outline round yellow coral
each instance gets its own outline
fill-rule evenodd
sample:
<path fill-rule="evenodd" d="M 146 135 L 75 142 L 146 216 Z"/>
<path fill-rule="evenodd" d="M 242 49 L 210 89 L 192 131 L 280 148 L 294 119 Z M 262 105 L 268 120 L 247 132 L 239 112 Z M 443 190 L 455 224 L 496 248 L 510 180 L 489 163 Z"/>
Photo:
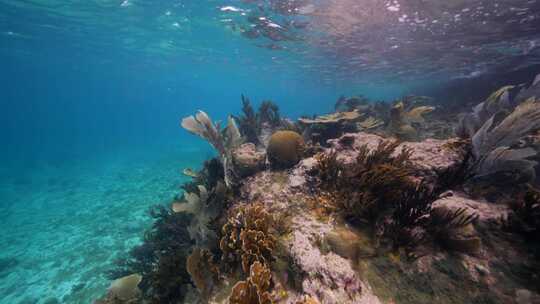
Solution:
<path fill-rule="evenodd" d="M 290 168 L 299 162 L 304 151 L 304 141 L 299 133 L 292 131 L 277 131 L 270 138 L 267 150 L 268 159 L 272 167 L 277 168 Z"/>

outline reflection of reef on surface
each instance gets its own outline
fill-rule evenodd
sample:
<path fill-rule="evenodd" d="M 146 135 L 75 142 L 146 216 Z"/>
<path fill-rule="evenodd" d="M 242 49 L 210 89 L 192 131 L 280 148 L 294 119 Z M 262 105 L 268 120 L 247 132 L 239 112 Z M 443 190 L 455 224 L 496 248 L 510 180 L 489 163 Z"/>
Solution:
<path fill-rule="evenodd" d="M 311 118 L 302 118 L 296 123 L 283 119 L 274 104 L 264 103 L 257 114 L 243 97 L 243 116 L 228 119 L 228 127 L 223 130 L 203 113 L 183 121 L 184 128 L 208 140 L 220 156 L 207 162 L 199 172 L 187 171 L 193 180 L 183 186 L 184 193 L 169 206 L 156 209 L 154 227 L 146 234 L 144 243 L 133 250 L 130 258 L 120 262 L 110 278 L 119 279 L 99 303 L 239 303 L 246 304 L 291 303 L 537 303 L 540 299 L 539 257 L 540 197 L 537 180 L 540 119 L 539 101 L 533 94 L 540 84 L 536 83 L 510 95 L 508 86 L 496 92 L 454 124 L 458 135 L 435 127 L 447 123 L 442 111 L 430 105 L 431 100 L 424 97 L 405 97 L 391 104 L 372 103 L 362 97 L 340 98 L 336 104 L 336 112 Z"/>

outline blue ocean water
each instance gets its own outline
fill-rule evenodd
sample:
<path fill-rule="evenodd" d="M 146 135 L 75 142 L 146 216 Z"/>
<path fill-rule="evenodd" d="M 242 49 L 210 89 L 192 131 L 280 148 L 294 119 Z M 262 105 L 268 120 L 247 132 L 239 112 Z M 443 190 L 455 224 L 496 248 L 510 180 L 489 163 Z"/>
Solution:
<path fill-rule="evenodd" d="M 0 31 L 0 79 L 1 87 L 0 136 L 2 143 L 0 154 L 0 229 L 0 303 L 89 303 L 103 293 L 109 283 L 105 273 L 111 269 L 116 258 L 123 256 L 140 241 L 144 231 L 152 222 L 146 211 L 154 204 L 168 204 L 180 191 L 180 184 L 186 180 L 180 171 L 187 167 L 196 168 L 213 153 L 206 143 L 182 130 L 179 125 L 180 119 L 202 108 L 217 120 L 240 110 L 240 95 L 245 94 L 257 103 L 264 99 L 273 99 L 287 116 L 329 111 L 338 95 L 343 93 L 344 84 L 323 84 L 316 75 L 303 75 L 301 71 L 269 59 L 275 54 L 234 37 L 225 39 L 218 27 L 206 32 L 203 25 L 182 34 L 171 33 L 170 29 L 152 28 L 145 32 L 137 27 L 151 26 L 145 20 L 167 17 L 168 10 L 180 15 L 182 9 L 172 5 L 158 5 L 151 11 L 131 12 L 138 6 L 123 8 L 117 3 L 108 8 L 88 5 L 85 17 L 81 10 L 63 11 L 51 1 L 41 6 L 33 2 L 0 1 L 2 19 Z M 186 45 L 186 50 L 145 50 L 145 44 L 161 44 L 164 40 Z M 124 22 L 133 22 L 133 33 L 124 33 L 125 28 L 115 30 L 109 22 L 116 23 L 114 17 L 123 16 Z M 131 50 L 115 39 L 137 39 L 148 40 Z M 216 7 L 201 8 L 202 16 L 219 12 Z M 103 21 L 97 17 L 108 10 L 115 11 Z M 161 22 L 163 27 L 174 23 L 170 20 Z M 184 20 L 181 15 L 174 20 Z M 130 17 L 140 21 L 129 21 Z"/>
<path fill-rule="evenodd" d="M 328 49 L 318 49 L 319 43 L 309 44 L 309 36 L 294 42 L 284 42 L 281 50 L 260 46 L 273 41 L 248 40 L 230 20 L 245 20 L 249 12 L 258 12 L 252 1 L 120 1 L 0 0 L 0 232 L 0 303 L 89 303 L 101 294 L 109 283 L 105 275 L 115 260 L 140 241 L 143 231 L 152 223 L 146 212 L 151 205 L 169 203 L 180 191 L 180 184 L 187 180 L 180 172 L 187 167 L 195 168 L 214 154 L 206 143 L 182 130 L 179 124 L 181 118 L 203 108 L 217 121 L 241 110 L 240 95 L 245 94 L 257 103 L 267 98 L 277 103 L 285 116 L 292 117 L 332 111 L 335 100 L 341 95 L 363 94 L 373 99 L 389 100 L 439 80 L 435 77 L 426 79 L 399 78 L 404 72 L 382 71 L 356 72 L 360 60 L 366 59 L 366 65 L 384 62 L 370 58 L 368 49 L 355 56 L 336 47 L 331 55 Z"/>

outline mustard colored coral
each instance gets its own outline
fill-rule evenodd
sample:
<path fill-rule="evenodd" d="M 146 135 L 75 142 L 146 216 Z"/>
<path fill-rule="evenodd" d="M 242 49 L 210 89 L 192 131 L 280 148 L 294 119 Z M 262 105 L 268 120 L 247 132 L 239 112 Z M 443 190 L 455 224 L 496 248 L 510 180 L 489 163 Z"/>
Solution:
<path fill-rule="evenodd" d="M 267 150 L 268 159 L 273 168 L 290 168 L 299 162 L 304 151 L 305 146 L 304 141 L 301 135 L 293 131 L 277 131 L 271 136 Z"/>

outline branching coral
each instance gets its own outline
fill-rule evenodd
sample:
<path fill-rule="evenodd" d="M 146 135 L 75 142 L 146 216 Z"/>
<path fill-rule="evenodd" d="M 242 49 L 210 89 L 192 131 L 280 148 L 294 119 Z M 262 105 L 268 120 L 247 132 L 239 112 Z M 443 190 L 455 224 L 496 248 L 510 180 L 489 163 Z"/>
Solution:
<path fill-rule="evenodd" d="M 239 146 L 242 142 L 242 138 L 234 120 L 231 116 L 228 119 L 227 127 L 222 131 L 219 123 L 214 124 L 208 115 L 204 111 L 200 111 L 194 116 L 190 116 L 183 119 L 181 123 L 182 127 L 192 133 L 208 141 L 216 150 L 219 153 L 222 164 L 224 168 L 226 186 L 232 186 L 235 182 L 235 178 L 234 169 L 231 164 L 231 154 L 233 149 Z"/>
<path fill-rule="evenodd" d="M 253 108 L 249 99 L 243 95 L 241 96 L 242 102 L 242 109 L 243 115 L 235 118 L 238 122 L 241 133 L 246 137 L 246 141 L 258 145 L 259 143 L 260 124 L 258 117 Z"/>
<path fill-rule="evenodd" d="M 249 276 L 247 280 L 238 282 L 233 288 L 229 301 L 230 304 L 269 304 L 273 303 L 271 293 L 270 293 L 272 281 L 271 282 L 272 276 L 270 270 L 266 265 L 257 261 L 252 264 L 249 271 Z"/>
<path fill-rule="evenodd" d="M 257 261 L 268 266 L 273 259 L 273 253 L 276 247 L 276 238 L 273 231 L 274 221 L 272 217 L 264 208 L 261 204 L 255 204 L 253 205 L 243 205 L 237 208 L 228 219 L 227 223 L 222 227 L 222 237 L 220 243 L 220 248 L 222 252 L 222 258 L 227 265 L 234 266 L 240 264 L 243 271 L 247 274 L 252 264 Z"/>
<path fill-rule="evenodd" d="M 264 101 L 260 104 L 257 114 L 254 110 L 249 99 L 242 94 L 242 109 L 243 115 L 235 117 L 239 124 L 241 132 L 246 139 L 246 141 L 254 144 L 257 146 L 262 145 L 266 146 L 270 135 L 275 131 L 287 128 L 294 128 L 294 126 L 287 123 L 286 120 L 282 120 L 279 113 L 279 107 L 271 101 Z"/>
<path fill-rule="evenodd" d="M 384 236 L 392 241 L 393 250 L 401 247 L 409 249 L 419 245 L 425 238 L 424 230 L 417 229 L 425 227 L 428 222 L 432 204 L 439 195 L 424 183 L 422 182 L 414 188 L 410 188 L 401 193 L 401 197 L 395 205 L 390 224 L 384 227 Z"/>
<path fill-rule="evenodd" d="M 390 141 L 380 142 L 376 149 L 371 150 L 366 146 L 361 147 L 355 162 L 346 166 L 338 162 L 335 154 L 319 155 L 318 162 L 319 175 L 321 179 L 321 188 L 335 192 L 340 209 L 349 217 L 358 220 L 364 220 L 375 221 L 379 214 L 400 198 L 402 191 L 413 185 L 408 178 L 411 172 L 410 164 L 410 150 L 402 149 L 399 153 L 395 153 L 399 143 Z"/>
<path fill-rule="evenodd" d="M 258 117 L 259 125 L 267 124 L 273 128 L 279 127 L 281 123 L 281 119 L 279 111 L 279 107 L 271 101 L 267 100 L 262 102 L 258 110 Z"/>
<path fill-rule="evenodd" d="M 318 174 L 322 184 L 326 186 L 326 190 L 337 190 L 338 184 L 341 180 L 344 168 L 342 167 L 340 162 L 337 159 L 337 153 L 334 149 L 330 151 L 325 153 L 320 153 L 315 156 L 318 166 Z"/>

